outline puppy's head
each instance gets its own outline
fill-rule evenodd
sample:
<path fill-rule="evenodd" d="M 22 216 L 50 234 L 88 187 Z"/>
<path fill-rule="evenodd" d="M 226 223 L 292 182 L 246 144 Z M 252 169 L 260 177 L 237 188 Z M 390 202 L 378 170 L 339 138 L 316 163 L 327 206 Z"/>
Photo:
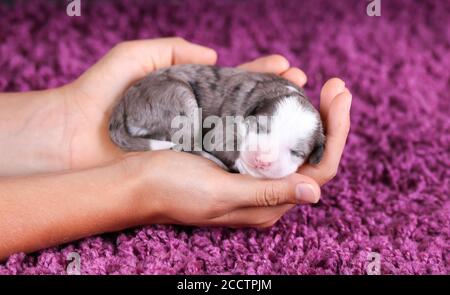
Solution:
<path fill-rule="evenodd" d="M 316 165 L 321 159 L 323 154 L 325 142 L 322 123 L 318 112 L 307 100 L 297 95 L 283 97 L 279 99 L 266 101 L 257 107 L 246 119 L 241 130 L 241 137 L 240 152 L 235 164 L 236 169 L 241 173 L 261 178 L 281 178 L 293 173 L 306 161 Z"/>

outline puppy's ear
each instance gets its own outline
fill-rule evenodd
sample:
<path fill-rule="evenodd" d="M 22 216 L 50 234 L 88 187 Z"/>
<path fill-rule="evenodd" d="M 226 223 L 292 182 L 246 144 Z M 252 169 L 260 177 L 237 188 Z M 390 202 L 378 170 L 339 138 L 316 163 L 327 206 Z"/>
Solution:
<path fill-rule="evenodd" d="M 318 164 L 321 160 L 322 159 L 325 147 L 325 143 L 326 139 L 321 129 L 316 135 L 314 141 L 315 142 L 313 150 L 310 155 L 308 161 L 311 164 Z"/>

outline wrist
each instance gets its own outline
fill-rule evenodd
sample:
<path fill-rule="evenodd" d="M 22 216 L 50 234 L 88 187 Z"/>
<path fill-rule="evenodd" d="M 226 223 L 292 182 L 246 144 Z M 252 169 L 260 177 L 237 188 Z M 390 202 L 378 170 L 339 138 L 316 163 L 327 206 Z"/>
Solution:
<path fill-rule="evenodd" d="M 14 175 L 63 170 L 66 166 L 64 155 L 64 149 L 68 148 L 65 142 L 67 132 L 65 121 L 65 105 L 62 88 L 24 93 L 10 93 L 2 94 L 0 106 L 0 114 L 5 123 L 0 126 L 0 175 Z"/>
<path fill-rule="evenodd" d="M 123 182 L 120 186 L 123 191 L 122 195 L 124 196 L 123 203 L 120 214 L 123 214 L 122 217 L 125 223 L 129 226 L 133 226 L 156 223 L 160 222 L 161 212 L 160 205 L 158 201 L 158 194 L 154 184 L 151 181 L 151 171 L 148 171 L 146 162 L 150 159 L 143 159 L 141 154 L 130 153 L 123 156 L 113 164 L 115 169 L 119 172 L 120 178 Z"/>

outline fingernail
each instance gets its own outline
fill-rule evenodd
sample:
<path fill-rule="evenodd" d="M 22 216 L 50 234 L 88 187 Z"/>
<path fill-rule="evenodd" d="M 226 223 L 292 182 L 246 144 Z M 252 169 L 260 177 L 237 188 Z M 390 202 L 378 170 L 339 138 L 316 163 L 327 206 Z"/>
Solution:
<path fill-rule="evenodd" d="M 298 183 L 296 187 L 296 199 L 298 203 L 303 202 L 313 203 L 317 203 L 317 198 L 315 195 L 312 185 L 307 183 Z"/>

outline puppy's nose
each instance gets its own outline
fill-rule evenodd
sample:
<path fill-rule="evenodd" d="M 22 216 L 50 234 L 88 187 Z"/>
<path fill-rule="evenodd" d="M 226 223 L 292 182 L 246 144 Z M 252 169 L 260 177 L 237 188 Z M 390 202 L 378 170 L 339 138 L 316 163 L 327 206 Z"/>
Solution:
<path fill-rule="evenodd" d="M 272 163 L 273 162 L 269 162 L 261 159 L 262 158 L 256 157 L 255 160 L 255 167 L 261 169 L 265 169 L 270 167 Z"/>
<path fill-rule="evenodd" d="M 276 158 L 276 153 L 275 153 L 271 150 L 263 150 L 259 149 L 254 151 L 249 152 L 250 159 L 252 159 L 252 164 L 256 167 L 254 168 L 264 169 L 268 168 L 275 162 Z"/>

